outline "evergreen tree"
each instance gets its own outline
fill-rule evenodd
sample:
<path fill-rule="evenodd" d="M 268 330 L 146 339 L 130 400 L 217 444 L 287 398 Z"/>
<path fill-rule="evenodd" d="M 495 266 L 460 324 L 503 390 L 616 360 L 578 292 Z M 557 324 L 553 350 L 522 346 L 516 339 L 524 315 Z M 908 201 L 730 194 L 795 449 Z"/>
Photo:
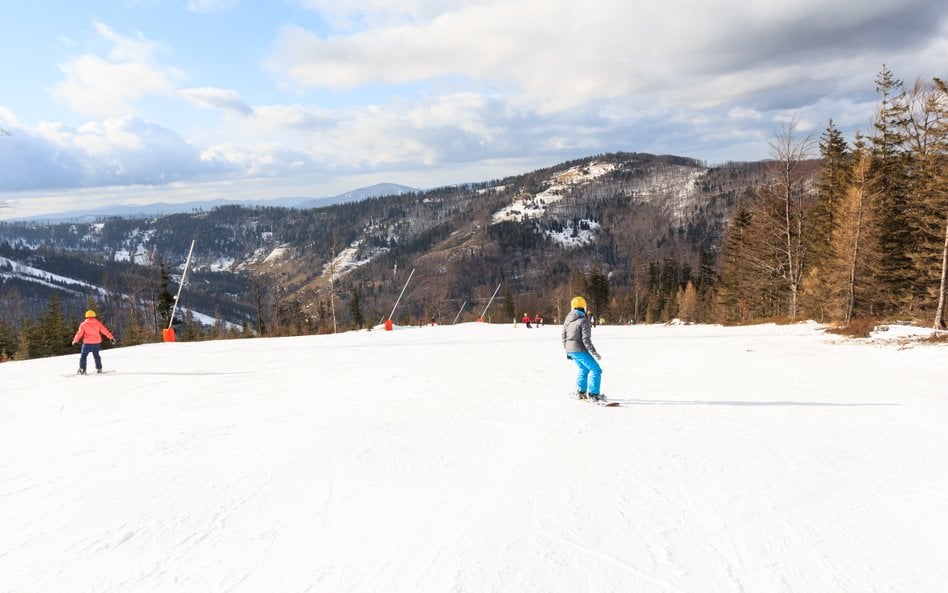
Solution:
<path fill-rule="evenodd" d="M 810 265 L 822 267 L 825 261 L 831 254 L 830 239 L 835 223 L 835 215 L 839 204 L 843 199 L 849 186 L 852 173 L 852 158 L 847 144 L 841 132 L 831 119 L 819 143 L 820 163 L 818 174 L 816 203 L 807 221 L 808 260 Z"/>
<path fill-rule="evenodd" d="M 590 298 L 592 310 L 597 317 L 601 317 L 605 315 L 606 309 L 610 296 L 610 292 L 609 283 L 607 277 L 597 268 L 592 271 L 587 282 L 587 292 Z"/>
<path fill-rule="evenodd" d="M 4 317 L 0 314 L 0 363 L 14 356 L 17 349 L 18 336 L 16 331 L 12 324 L 8 323 Z"/>
<path fill-rule="evenodd" d="M 54 294 L 49 298 L 46 311 L 39 315 L 35 324 L 30 325 L 29 348 L 29 358 L 54 356 L 66 354 L 72 352 L 71 340 L 74 331 L 67 322 L 63 313 L 60 298 Z"/>
<path fill-rule="evenodd" d="M 746 323 L 753 319 L 752 267 L 750 257 L 750 238 L 749 231 L 752 220 L 752 213 L 743 203 L 739 203 L 730 224 L 724 243 L 719 282 L 717 289 L 717 298 L 724 321 Z"/>
<path fill-rule="evenodd" d="M 889 69 L 884 66 L 876 80 L 876 89 L 880 96 L 880 104 L 874 125 L 875 133 L 872 138 L 874 162 L 873 173 L 875 189 L 879 196 L 877 221 L 879 225 L 878 233 L 879 251 L 881 258 L 876 276 L 883 290 L 880 304 L 891 313 L 909 307 L 913 266 L 909 255 L 913 240 L 907 218 L 908 204 L 908 180 L 906 138 L 904 131 L 908 124 L 908 114 L 902 81 L 895 78 Z"/>
<path fill-rule="evenodd" d="M 507 320 L 516 322 L 517 319 L 519 319 L 516 315 L 516 310 L 513 295 L 508 285 L 505 284 L 503 292 L 502 307 L 504 318 Z"/>
<path fill-rule="evenodd" d="M 802 285 L 802 304 L 805 315 L 822 321 L 824 316 L 824 305 L 830 297 L 829 288 L 831 281 L 828 277 L 828 265 L 832 257 L 831 236 L 836 225 L 837 212 L 849 187 L 852 174 L 851 156 L 847 144 L 838 128 L 830 119 L 827 129 L 822 136 L 819 145 L 821 158 L 818 172 L 817 193 L 816 202 L 807 219 L 808 224 L 805 230 L 807 247 L 807 270 Z"/>
<path fill-rule="evenodd" d="M 158 293 L 156 303 L 156 312 L 160 321 L 160 326 L 162 329 L 168 327 L 174 307 L 175 299 L 170 289 L 170 273 L 167 267 L 159 256 L 158 260 L 159 272 L 159 278 Z"/>
<path fill-rule="evenodd" d="M 816 201 L 812 213 L 807 220 L 808 224 L 809 262 L 821 267 L 826 258 L 830 256 L 832 251 L 829 242 L 834 226 L 836 210 L 846 194 L 852 175 L 852 156 L 843 135 L 832 119 L 820 139 L 820 166 L 817 174 Z"/>
<path fill-rule="evenodd" d="M 935 311 L 935 328 L 944 325 L 944 288 L 942 281 L 946 264 L 945 246 L 948 209 L 948 189 L 945 185 L 945 170 L 948 165 L 948 138 L 946 132 L 948 121 L 948 95 L 937 79 L 931 83 L 918 82 L 907 95 L 908 118 L 905 133 L 908 140 L 910 160 L 909 194 L 907 219 L 914 242 L 909 255 L 914 267 L 913 282 L 913 297 L 923 311 Z M 943 304 L 938 314 L 939 300 Z"/>
<path fill-rule="evenodd" d="M 362 329 L 365 325 L 365 321 L 362 309 L 359 291 L 353 288 L 351 291 L 351 297 L 349 305 L 350 313 L 354 326 L 358 329 Z"/>

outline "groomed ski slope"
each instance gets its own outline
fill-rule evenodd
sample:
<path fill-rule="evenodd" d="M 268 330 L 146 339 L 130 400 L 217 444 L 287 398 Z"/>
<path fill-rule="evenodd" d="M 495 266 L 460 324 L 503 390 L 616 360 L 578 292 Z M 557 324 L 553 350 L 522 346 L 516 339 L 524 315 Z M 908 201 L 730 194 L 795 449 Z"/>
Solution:
<path fill-rule="evenodd" d="M 603 356 L 604 391 L 624 407 L 602 408 L 568 399 L 575 369 L 562 353 L 558 327 L 466 324 L 309 337 L 147 345 L 107 350 L 103 358 L 112 375 L 63 377 L 76 368 L 78 356 L 0 364 L 0 592 L 435 592 L 942 593 L 948 580 L 945 543 L 948 532 L 948 347 L 849 341 L 823 333 L 818 325 L 599 327 L 593 338 Z"/>

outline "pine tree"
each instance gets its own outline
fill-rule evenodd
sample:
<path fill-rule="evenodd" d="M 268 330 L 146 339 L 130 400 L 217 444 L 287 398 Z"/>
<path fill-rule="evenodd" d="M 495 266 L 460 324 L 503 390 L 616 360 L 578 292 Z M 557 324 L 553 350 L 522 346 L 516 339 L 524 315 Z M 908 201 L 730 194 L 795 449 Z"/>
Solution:
<path fill-rule="evenodd" d="M 365 325 L 365 321 L 362 309 L 360 295 L 357 290 L 353 288 L 351 292 L 351 297 L 349 305 L 351 315 L 354 326 L 358 329 L 362 329 Z"/>
<path fill-rule="evenodd" d="M 160 318 L 160 327 L 163 328 L 169 327 L 174 306 L 174 296 L 170 290 L 170 272 L 162 260 L 158 257 L 158 264 L 159 278 L 157 298 L 155 303 L 156 313 L 159 320 Z"/>
<path fill-rule="evenodd" d="M 935 328 L 944 324 L 944 288 L 942 282 L 945 266 L 945 218 L 948 213 L 948 191 L 945 186 L 945 169 L 948 164 L 948 138 L 946 132 L 948 117 L 948 97 L 937 79 L 931 83 L 917 82 L 906 98 L 908 113 L 905 134 L 908 140 L 910 168 L 907 219 L 914 242 L 909 255 L 914 267 L 913 282 L 913 296 L 923 310 L 935 311 Z M 941 313 L 936 312 L 941 300 Z"/>
<path fill-rule="evenodd" d="M 16 353 L 18 338 L 15 328 L 0 314 L 0 358 L 3 361 L 11 357 Z"/>
<path fill-rule="evenodd" d="M 593 311 L 597 317 L 601 317 L 605 315 L 610 296 L 610 291 L 608 279 L 597 267 L 591 273 L 587 282 L 587 292 L 589 295 Z"/>
<path fill-rule="evenodd" d="M 818 172 L 817 193 L 815 205 L 807 220 L 808 263 L 821 268 L 827 257 L 831 256 L 830 239 L 835 223 L 835 215 L 839 204 L 843 199 L 849 186 L 852 175 L 852 157 L 847 143 L 831 119 L 827 128 L 821 137 L 819 148 L 821 160 Z"/>
<path fill-rule="evenodd" d="M 852 174 L 852 160 L 847 143 L 831 119 L 820 141 L 819 148 L 821 157 L 818 175 L 816 203 L 807 218 L 807 226 L 805 230 L 807 249 L 807 271 L 802 282 L 802 307 L 807 316 L 823 321 L 825 312 L 824 306 L 830 297 L 829 261 L 832 257 L 831 236 L 837 223 L 837 212 L 849 186 Z"/>
<path fill-rule="evenodd" d="M 750 210 L 741 201 L 737 207 L 728 229 L 722 252 L 721 266 L 717 288 L 717 298 L 724 321 L 745 323 L 752 319 L 752 297 L 749 233 L 752 217 Z"/>
<path fill-rule="evenodd" d="M 39 315 L 35 324 L 31 324 L 29 340 L 30 345 L 29 352 L 29 358 L 55 356 L 71 353 L 71 339 L 74 333 L 67 323 L 62 308 L 60 298 L 55 294 L 49 297 L 46 311 Z"/>
<path fill-rule="evenodd" d="M 895 78 L 885 65 L 876 80 L 876 88 L 880 96 L 880 104 L 874 125 L 875 132 L 872 139 L 874 161 L 873 174 L 875 189 L 879 196 L 878 213 L 878 231 L 879 251 L 881 258 L 876 276 L 880 285 L 884 290 L 881 294 L 881 304 L 889 313 L 909 308 L 913 266 L 909 255 L 913 240 L 907 218 L 908 202 L 908 174 L 905 130 L 909 122 L 902 81 Z"/>
<path fill-rule="evenodd" d="M 505 319 L 516 322 L 517 319 L 519 319 L 516 315 L 516 310 L 513 295 L 508 285 L 505 284 L 503 294 L 502 308 Z"/>

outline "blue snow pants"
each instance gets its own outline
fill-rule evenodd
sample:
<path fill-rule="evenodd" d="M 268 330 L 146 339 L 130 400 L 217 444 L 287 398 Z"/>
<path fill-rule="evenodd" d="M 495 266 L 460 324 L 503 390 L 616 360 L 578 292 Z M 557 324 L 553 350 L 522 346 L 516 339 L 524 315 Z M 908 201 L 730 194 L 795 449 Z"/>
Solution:
<path fill-rule="evenodd" d="M 102 369 L 102 364 L 99 352 L 100 350 L 101 344 L 83 344 L 81 352 L 80 362 L 79 366 L 82 371 L 86 369 L 88 354 L 92 353 L 95 363 L 95 369 Z"/>
<path fill-rule="evenodd" d="M 600 366 L 593 356 L 588 352 L 571 352 L 570 357 L 576 364 L 578 368 L 577 387 L 580 392 L 586 392 L 594 394 L 599 394 L 600 390 L 602 370 Z"/>

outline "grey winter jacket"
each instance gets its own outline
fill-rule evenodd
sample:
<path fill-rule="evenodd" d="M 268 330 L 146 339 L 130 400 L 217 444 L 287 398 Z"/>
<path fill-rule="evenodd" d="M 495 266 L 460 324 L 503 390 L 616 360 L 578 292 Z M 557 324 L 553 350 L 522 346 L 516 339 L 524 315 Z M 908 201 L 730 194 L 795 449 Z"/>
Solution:
<path fill-rule="evenodd" d="M 562 342 L 567 353 L 576 352 L 588 352 L 592 354 L 598 354 L 591 340 L 591 321 L 584 313 L 574 308 L 565 318 L 562 330 Z"/>

